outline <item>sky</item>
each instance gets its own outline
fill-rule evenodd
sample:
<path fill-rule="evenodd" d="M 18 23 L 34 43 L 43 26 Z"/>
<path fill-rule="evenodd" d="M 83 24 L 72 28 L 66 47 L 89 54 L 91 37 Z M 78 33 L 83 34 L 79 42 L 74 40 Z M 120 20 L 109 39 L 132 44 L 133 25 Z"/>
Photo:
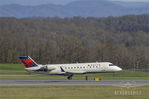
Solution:
<path fill-rule="evenodd" d="M 131 2 L 149 2 L 149 0 L 110 0 L 113 1 L 118 1 Z"/>
<path fill-rule="evenodd" d="M 66 4 L 72 2 L 73 1 L 77 1 L 75 0 L 0 0 L 0 5 L 11 4 L 16 4 L 29 5 L 37 5 L 50 3 L 55 4 Z"/>
<path fill-rule="evenodd" d="M 55 4 L 59 4 L 64 5 L 73 1 L 78 1 L 76 0 L 0 0 L 0 5 L 14 4 L 28 5 L 35 5 L 46 4 L 50 3 Z M 109 0 L 112 1 L 120 1 L 131 2 L 135 2 L 133 1 L 137 2 L 135 1 L 140 2 L 147 2 L 148 1 L 149 3 L 149 0 Z"/>

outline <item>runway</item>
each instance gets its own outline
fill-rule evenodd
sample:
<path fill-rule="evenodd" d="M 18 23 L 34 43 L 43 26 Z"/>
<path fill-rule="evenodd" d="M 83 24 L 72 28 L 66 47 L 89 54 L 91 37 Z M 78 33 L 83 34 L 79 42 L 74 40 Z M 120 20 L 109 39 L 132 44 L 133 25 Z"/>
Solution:
<path fill-rule="evenodd" d="M 0 79 L 0 86 L 114 86 L 127 87 L 142 86 L 149 85 L 149 81 L 148 79 L 144 80 L 133 80 L 135 79 L 130 80 L 126 79 L 128 80 L 116 79 L 105 79 L 100 81 L 88 80 L 89 81 L 83 80 L 43 80 L 39 79 L 33 80 L 34 79 L 29 80 L 25 79 Z"/>

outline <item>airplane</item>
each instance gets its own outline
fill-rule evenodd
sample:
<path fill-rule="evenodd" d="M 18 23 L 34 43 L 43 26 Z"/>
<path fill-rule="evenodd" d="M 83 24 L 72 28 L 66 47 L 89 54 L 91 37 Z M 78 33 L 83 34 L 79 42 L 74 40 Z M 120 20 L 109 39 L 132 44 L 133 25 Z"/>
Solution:
<path fill-rule="evenodd" d="M 56 75 L 61 75 L 68 76 L 67 79 L 70 80 L 71 80 L 73 75 L 78 74 L 97 73 L 110 73 L 117 72 L 122 70 L 121 68 L 109 62 L 102 62 L 86 63 L 80 63 L 64 64 L 52 64 L 42 65 L 38 65 L 30 56 L 24 55 L 22 55 L 18 58 L 20 58 L 25 67 L 25 68 L 28 72 L 41 74 Z"/>

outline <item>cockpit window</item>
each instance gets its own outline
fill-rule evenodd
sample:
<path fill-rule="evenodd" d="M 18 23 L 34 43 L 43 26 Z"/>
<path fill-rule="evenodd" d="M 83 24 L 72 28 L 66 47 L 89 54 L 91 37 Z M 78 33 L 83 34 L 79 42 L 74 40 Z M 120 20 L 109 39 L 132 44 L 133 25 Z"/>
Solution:
<path fill-rule="evenodd" d="M 114 66 L 114 64 L 109 64 L 109 66 Z"/>

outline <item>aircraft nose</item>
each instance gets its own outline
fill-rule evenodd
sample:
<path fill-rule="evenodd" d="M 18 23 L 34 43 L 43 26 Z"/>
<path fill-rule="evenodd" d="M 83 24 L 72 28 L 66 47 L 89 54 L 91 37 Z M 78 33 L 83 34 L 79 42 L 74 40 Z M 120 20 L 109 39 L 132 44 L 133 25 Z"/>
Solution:
<path fill-rule="evenodd" d="M 123 68 L 117 67 L 117 71 L 121 71 L 122 69 Z"/>

